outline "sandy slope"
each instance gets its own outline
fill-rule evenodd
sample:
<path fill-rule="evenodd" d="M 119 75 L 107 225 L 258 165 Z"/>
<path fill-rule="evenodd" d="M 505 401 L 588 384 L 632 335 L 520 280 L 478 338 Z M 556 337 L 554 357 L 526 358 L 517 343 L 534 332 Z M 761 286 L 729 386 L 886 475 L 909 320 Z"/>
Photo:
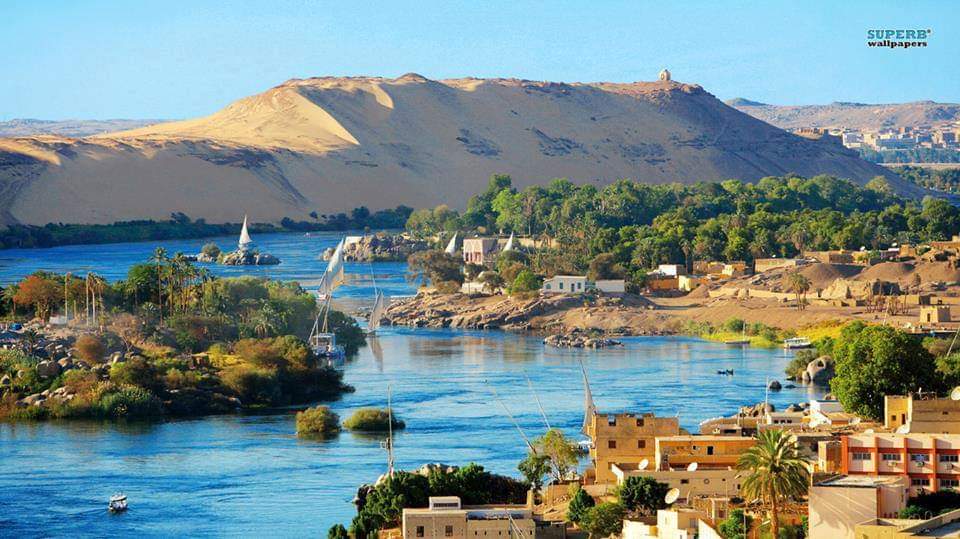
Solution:
<path fill-rule="evenodd" d="M 960 104 L 940 103 L 929 101 L 893 104 L 834 103 L 823 105 L 782 106 L 759 103 L 741 99 L 736 99 L 727 102 L 739 110 L 778 127 L 784 128 L 821 127 L 842 127 L 873 130 L 885 127 L 895 128 L 909 126 L 940 124 L 960 120 Z"/>
<path fill-rule="evenodd" d="M 398 79 L 364 78 L 320 78 L 289 81 L 260 94 L 245 98 L 208 117 L 162 124 L 82 139 L 47 137 L 0 139 L 0 223 L 109 222 L 122 219 L 165 218 L 174 210 L 214 222 L 238 219 L 245 212 L 260 221 L 346 211 L 363 204 L 373 209 L 405 204 L 418 208 L 443 203 L 462 207 L 471 194 L 482 189 L 491 173 L 509 173 L 521 187 L 559 177 L 602 184 L 624 177 L 651 182 L 745 179 L 792 172 L 808 175 L 824 173 L 865 181 L 885 171 L 834 145 L 797 138 L 727 106 L 698 86 L 672 82 L 567 84 L 501 79 L 466 79 L 435 81 L 409 74 Z M 892 179 L 903 190 L 912 189 Z"/>

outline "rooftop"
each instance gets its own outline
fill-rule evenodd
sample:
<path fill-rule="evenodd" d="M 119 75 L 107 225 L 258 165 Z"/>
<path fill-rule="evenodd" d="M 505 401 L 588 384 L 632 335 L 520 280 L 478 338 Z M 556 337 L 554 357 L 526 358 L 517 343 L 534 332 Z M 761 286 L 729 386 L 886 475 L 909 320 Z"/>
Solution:
<path fill-rule="evenodd" d="M 899 481 L 900 477 L 874 477 L 863 475 L 848 475 L 835 477 L 816 483 L 816 486 L 838 487 L 859 488 L 873 488 L 883 485 L 893 484 Z"/>

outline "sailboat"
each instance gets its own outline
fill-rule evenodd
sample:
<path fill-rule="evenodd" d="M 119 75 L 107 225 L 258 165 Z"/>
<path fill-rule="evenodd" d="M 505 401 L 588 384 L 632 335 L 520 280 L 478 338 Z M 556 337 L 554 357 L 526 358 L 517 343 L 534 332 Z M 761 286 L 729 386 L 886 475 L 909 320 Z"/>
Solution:
<path fill-rule="evenodd" d="M 254 244 L 249 234 L 248 229 L 248 220 L 247 215 L 245 215 L 238 243 L 238 251 L 243 252 L 248 252 L 254 248 Z"/>
<path fill-rule="evenodd" d="M 318 312 L 308 340 L 309 345 L 311 349 L 317 357 L 328 359 L 331 367 L 345 358 L 345 347 L 336 343 L 336 334 L 328 330 L 328 317 L 330 310 L 330 302 L 331 296 L 328 295 Z"/>
<path fill-rule="evenodd" d="M 446 254 L 453 255 L 456 253 L 456 243 L 458 234 L 455 232 L 453 236 L 446 246 L 445 251 Z"/>
<path fill-rule="evenodd" d="M 514 248 L 514 234 L 512 231 L 507 242 L 502 250 L 502 252 L 512 251 Z"/>
<path fill-rule="evenodd" d="M 385 297 L 381 291 L 377 288 L 374 304 L 369 318 L 367 332 L 368 335 L 373 335 L 380 327 L 381 321 L 387 305 Z"/>
<path fill-rule="evenodd" d="M 345 240 L 341 239 L 329 261 L 326 269 L 321 279 L 318 291 L 318 295 L 323 299 L 328 298 L 339 285 L 343 283 L 344 279 L 344 268 L 343 251 Z"/>

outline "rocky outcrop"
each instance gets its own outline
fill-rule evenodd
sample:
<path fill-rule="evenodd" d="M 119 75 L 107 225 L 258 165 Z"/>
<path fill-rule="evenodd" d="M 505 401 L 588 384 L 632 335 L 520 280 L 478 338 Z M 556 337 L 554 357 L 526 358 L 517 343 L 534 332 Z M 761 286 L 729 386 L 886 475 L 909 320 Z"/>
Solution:
<path fill-rule="evenodd" d="M 411 254 L 430 249 L 430 244 L 426 241 L 414 239 L 402 234 L 393 235 L 380 233 L 375 235 L 365 236 L 355 242 L 345 245 L 343 253 L 345 260 L 350 261 L 370 262 L 397 261 L 406 261 Z M 327 248 L 323 254 L 324 260 L 329 260 L 333 253 L 334 248 Z"/>
<path fill-rule="evenodd" d="M 543 340 L 544 344 L 560 348 L 589 348 L 593 349 L 610 347 L 615 346 L 622 346 L 621 342 L 617 340 L 603 337 L 596 337 L 584 334 L 578 331 L 574 331 L 566 334 L 556 334 L 548 336 Z"/>
<path fill-rule="evenodd" d="M 819 385 L 827 385 L 835 375 L 834 362 L 830 356 L 821 356 L 809 362 L 806 368 L 801 375 L 803 383 L 811 383 Z"/>
<path fill-rule="evenodd" d="M 235 252 L 224 254 L 220 259 L 220 263 L 224 265 L 236 266 L 245 265 L 275 265 L 280 264 L 280 260 L 271 254 L 246 251 L 235 251 Z"/>
<path fill-rule="evenodd" d="M 384 318 L 384 323 L 417 327 L 479 329 L 530 329 L 530 320 L 535 317 L 565 310 L 583 304 L 583 298 L 568 296 L 536 297 L 532 299 L 519 299 L 503 296 L 484 298 L 471 298 L 462 294 L 443 295 L 438 293 L 420 292 L 413 298 L 395 303 L 388 308 Z"/>

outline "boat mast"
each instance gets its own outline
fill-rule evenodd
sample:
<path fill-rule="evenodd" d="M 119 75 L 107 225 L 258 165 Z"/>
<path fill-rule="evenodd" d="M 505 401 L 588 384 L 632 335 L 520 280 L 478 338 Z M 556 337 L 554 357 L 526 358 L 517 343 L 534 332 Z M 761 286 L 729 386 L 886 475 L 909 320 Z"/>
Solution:
<path fill-rule="evenodd" d="M 533 395 L 547 430 L 552 430 L 548 420 L 543 407 L 536 391 L 533 386 L 532 382 L 528 376 L 525 373 L 524 376 Z"/>
<path fill-rule="evenodd" d="M 388 408 L 387 406 L 388 418 L 388 440 L 387 444 L 388 460 L 388 471 L 389 477 L 394 478 L 394 459 L 393 446 L 392 423 L 392 386 L 388 384 L 387 392 Z"/>
<path fill-rule="evenodd" d="M 490 388 L 495 400 L 499 403 L 504 410 L 507 416 L 513 424 L 528 447 L 534 454 L 538 453 L 530 441 L 503 401 L 499 397 L 495 389 L 491 386 Z"/>

